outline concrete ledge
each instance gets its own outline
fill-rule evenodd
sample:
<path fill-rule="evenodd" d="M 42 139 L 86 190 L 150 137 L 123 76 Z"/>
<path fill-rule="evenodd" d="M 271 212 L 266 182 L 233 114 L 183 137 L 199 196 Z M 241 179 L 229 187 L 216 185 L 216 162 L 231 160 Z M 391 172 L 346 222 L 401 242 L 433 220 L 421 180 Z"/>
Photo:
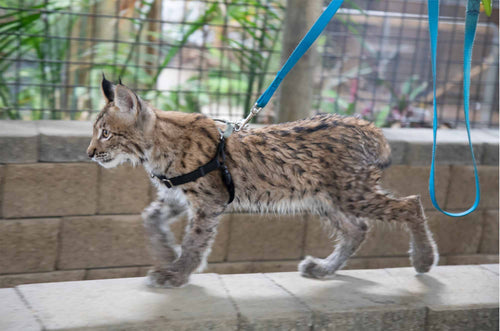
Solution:
<path fill-rule="evenodd" d="M 388 139 L 393 150 L 393 164 L 406 164 L 415 166 L 426 165 L 430 165 L 432 150 L 432 142 L 433 138 L 432 129 L 384 129 L 384 134 Z M 439 130 L 437 137 L 438 147 L 436 157 L 437 164 L 471 164 L 471 162 L 466 130 Z M 488 129 L 482 130 L 471 130 L 471 136 L 476 160 L 479 164 L 490 165 L 498 165 L 498 153 L 499 135 L 498 130 Z"/>
<path fill-rule="evenodd" d="M 75 121 L 53 121 L 45 120 L 35 122 L 38 130 L 40 144 L 39 151 L 39 161 L 44 162 L 89 162 L 90 160 L 86 154 L 86 150 L 89 144 L 93 129 L 91 122 Z"/>
<path fill-rule="evenodd" d="M 28 163 L 37 162 L 38 158 L 38 133 L 35 122 L 14 121 L 0 121 L 0 163 Z"/>
<path fill-rule="evenodd" d="M 192 276 L 190 284 L 182 289 L 151 289 L 144 286 L 144 278 L 137 278 L 23 285 L 13 289 L 0 290 L 0 330 L 164 330 L 168 329 L 183 330 L 207 329 L 226 330 L 265 330 L 269 329 L 324 330 L 498 330 L 499 323 L 498 306 L 498 265 L 458 266 L 437 267 L 427 274 L 418 275 L 410 268 L 340 271 L 333 279 L 322 281 L 302 278 L 296 273 L 282 273 L 235 275 L 200 274 Z"/>
<path fill-rule="evenodd" d="M 92 135 L 92 122 L 78 121 L 11 121 L 1 120 L 0 125 L 0 163 L 61 162 L 84 162 L 89 161 L 85 152 Z M 383 129 L 384 133 L 388 139 L 393 151 L 393 164 L 428 165 L 431 157 L 432 129 Z M 467 142 L 467 135 L 465 130 L 440 130 L 438 134 L 438 150 L 437 159 L 440 164 L 471 164 Z M 485 165 L 498 165 L 498 157 L 499 135 L 498 130 L 490 129 L 480 129 L 471 132 L 477 163 Z"/>
<path fill-rule="evenodd" d="M 151 267 L 150 265 L 127 266 L 64 270 L 57 270 L 46 272 L 20 273 L 0 274 L 0 288 L 9 288 L 24 284 L 71 281 L 106 279 L 118 278 L 139 277 L 145 276 Z M 301 260 L 277 260 L 275 261 L 254 261 L 232 262 L 218 262 L 208 263 L 207 268 L 202 272 L 207 273 L 230 274 L 264 273 L 285 272 L 295 272 Z M 395 257 L 352 257 L 342 270 L 365 269 L 375 269 L 405 267 L 412 267 L 408 256 L 397 256 Z M 454 255 L 440 256 L 439 261 L 439 266 L 454 265 L 462 265 L 499 264 L 499 254 L 471 254 L 469 255 Z"/>

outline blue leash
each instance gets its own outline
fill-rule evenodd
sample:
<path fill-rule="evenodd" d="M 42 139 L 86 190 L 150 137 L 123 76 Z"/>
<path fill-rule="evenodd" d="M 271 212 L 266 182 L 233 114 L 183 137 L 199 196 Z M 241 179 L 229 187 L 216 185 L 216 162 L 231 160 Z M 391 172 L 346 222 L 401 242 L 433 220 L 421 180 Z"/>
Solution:
<path fill-rule="evenodd" d="M 324 11 L 317 20 L 308 32 L 303 38 L 288 59 L 273 81 L 263 94 L 260 96 L 256 102 L 256 106 L 261 108 L 265 107 L 285 77 L 303 55 L 315 41 L 338 10 L 343 2 L 343 0 L 333 0 Z"/>
<path fill-rule="evenodd" d="M 332 0 L 331 2 L 316 21 L 294 50 L 274 79 L 270 85 L 258 99 L 252 108 L 250 114 L 243 120 L 235 124 L 234 130 L 238 131 L 246 125 L 261 109 L 265 107 L 285 77 L 315 41 L 335 14 L 343 2 L 343 0 Z"/>
<path fill-rule="evenodd" d="M 433 80 L 433 138 L 432 159 L 429 180 L 429 191 L 431 200 L 435 208 L 441 212 L 449 216 L 458 217 L 464 216 L 474 211 L 478 207 L 480 200 L 480 187 L 476 163 L 470 136 L 469 107 L 470 73 L 472 52 L 480 6 L 480 0 L 468 0 L 466 15 L 464 43 L 464 62 L 463 66 L 464 74 L 463 92 L 464 100 L 464 113 L 469 145 L 473 162 L 475 182 L 476 197 L 473 206 L 465 211 L 457 213 L 453 213 L 442 210 L 437 202 L 435 195 L 435 160 L 438 120 L 436 96 L 436 53 L 438 33 L 439 11 L 439 0 L 428 0 L 428 9 L 429 27 L 431 47 L 432 74 Z"/>

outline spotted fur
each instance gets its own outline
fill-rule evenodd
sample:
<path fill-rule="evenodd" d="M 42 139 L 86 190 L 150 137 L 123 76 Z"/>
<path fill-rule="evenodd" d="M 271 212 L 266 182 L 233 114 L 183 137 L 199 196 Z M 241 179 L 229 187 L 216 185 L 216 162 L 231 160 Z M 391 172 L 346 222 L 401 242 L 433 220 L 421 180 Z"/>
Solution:
<path fill-rule="evenodd" d="M 379 185 L 383 169 L 390 165 L 390 148 L 380 129 L 368 122 L 357 118 L 332 115 L 318 115 L 308 119 L 235 132 L 226 140 L 226 164 L 233 177 L 235 188 L 235 201 L 227 207 L 228 193 L 217 170 L 193 182 L 169 189 L 155 178 L 151 178 L 158 190 L 158 199 L 143 212 L 144 222 L 157 263 L 147 276 L 150 286 L 177 287 L 186 284 L 191 273 L 203 268 L 216 234 L 218 222 L 226 209 L 256 212 L 296 213 L 305 212 L 319 215 L 338 235 L 339 240 L 331 255 L 324 259 L 307 257 L 299 264 L 299 270 L 305 277 L 322 278 L 333 275 L 361 245 L 373 220 L 405 224 L 410 234 L 410 257 L 417 272 L 427 272 L 437 262 L 438 254 L 418 196 L 397 198 L 382 190 Z M 206 163 L 214 157 L 219 139 L 218 124 L 204 115 L 157 110 L 121 84 L 114 85 L 104 80 L 102 89 L 107 103 L 95 121 L 93 137 L 88 150 L 88 155 L 105 167 L 112 167 L 127 161 L 143 165 L 147 172 L 172 177 L 187 173 Z M 188 214 L 189 220 L 186 233 L 179 247 L 168 227 L 184 214 Z"/>

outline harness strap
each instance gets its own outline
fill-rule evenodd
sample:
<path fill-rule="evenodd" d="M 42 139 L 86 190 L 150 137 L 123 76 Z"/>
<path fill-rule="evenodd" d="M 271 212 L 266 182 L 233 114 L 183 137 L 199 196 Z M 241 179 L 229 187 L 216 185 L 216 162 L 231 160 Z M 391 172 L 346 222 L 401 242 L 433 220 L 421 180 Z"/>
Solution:
<path fill-rule="evenodd" d="M 228 205 L 234 200 L 234 183 L 230 174 L 224 162 L 225 162 L 225 139 L 223 136 L 217 147 L 216 156 L 206 164 L 189 173 L 171 178 L 168 178 L 163 175 L 151 174 L 151 177 L 156 177 L 168 188 L 170 188 L 194 181 L 217 169 L 221 169 L 222 180 L 228 191 L 230 198 L 229 196 Z"/>
<path fill-rule="evenodd" d="M 470 79 L 471 62 L 472 52 L 480 6 L 480 0 L 468 0 L 466 15 L 464 43 L 464 61 L 463 65 L 464 77 L 463 89 L 464 103 L 464 113 L 468 139 L 474 170 L 476 197 L 473 206 L 463 212 L 453 213 L 442 210 L 438 204 L 435 195 L 435 161 L 438 120 L 436 94 L 436 61 L 439 17 L 439 0 L 428 0 L 428 8 L 429 26 L 431 49 L 432 74 L 433 80 L 433 138 L 432 159 L 429 180 L 429 191 L 431 200 L 435 208 L 439 211 L 449 216 L 457 217 L 464 216 L 472 212 L 478 207 L 480 200 L 480 187 L 477 169 L 476 162 L 471 141 L 469 117 L 469 101 Z"/>

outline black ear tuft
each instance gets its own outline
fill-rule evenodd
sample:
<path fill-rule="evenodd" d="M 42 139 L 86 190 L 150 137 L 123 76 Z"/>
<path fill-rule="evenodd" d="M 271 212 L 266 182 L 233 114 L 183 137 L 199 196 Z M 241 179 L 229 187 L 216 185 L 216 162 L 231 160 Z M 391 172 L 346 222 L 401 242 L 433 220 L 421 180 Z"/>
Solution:
<path fill-rule="evenodd" d="M 109 81 L 105 79 L 104 72 L 103 75 L 103 80 L 102 78 L 101 88 L 102 92 L 108 103 L 114 101 L 114 85 Z"/>
<path fill-rule="evenodd" d="M 122 85 L 123 85 L 121 78 L 120 76 L 119 78 L 119 84 Z"/>

